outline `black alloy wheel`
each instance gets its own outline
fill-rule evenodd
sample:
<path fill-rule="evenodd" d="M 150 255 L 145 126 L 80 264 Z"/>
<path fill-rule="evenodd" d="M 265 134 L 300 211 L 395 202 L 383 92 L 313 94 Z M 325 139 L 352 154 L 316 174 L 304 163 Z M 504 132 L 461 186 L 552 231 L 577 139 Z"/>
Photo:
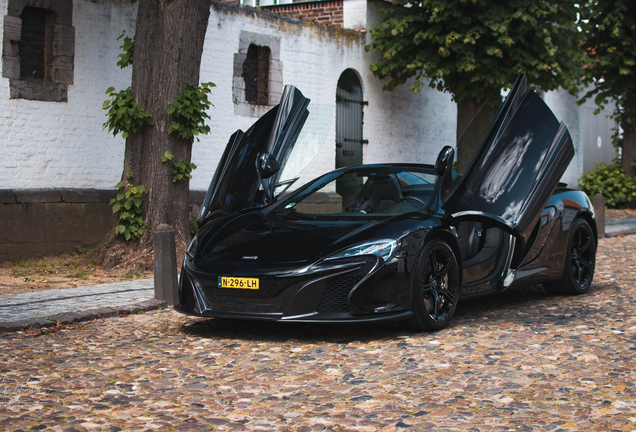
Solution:
<path fill-rule="evenodd" d="M 424 247 L 419 260 L 413 284 L 413 315 L 408 322 L 409 326 L 417 330 L 439 330 L 448 326 L 452 320 L 458 301 L 460 285 L 460 276 L 457 261 L 454 253 L 448 244 L 441 240 L 437 239 L 430 242 Z"/>
<path fill-rule="evenodd" d="M 579 218 L 573 222 L 567 244 L 567 252 L 563 275 L 560 281 L 549 282 L 544 285 L 549 292 L 559 294 L 565 294 L 576 295 L 586 293 L 589 289 L 593 279 L 595 267 L 596 245 L 596 240 L 592 230 L 588 222 L 584 219 Z"/>

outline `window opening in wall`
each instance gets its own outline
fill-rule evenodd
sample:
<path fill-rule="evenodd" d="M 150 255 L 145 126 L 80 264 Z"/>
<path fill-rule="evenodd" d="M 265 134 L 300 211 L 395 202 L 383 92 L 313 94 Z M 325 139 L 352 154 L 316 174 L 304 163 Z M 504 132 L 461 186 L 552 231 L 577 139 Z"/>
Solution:
<path fill-rule="evenodd" d="M 8 0 L 3 25 L 2 77 L 9 79 L 10 98 L 56 102 L 67 102 L 68 86 L 74 82 L 75 31 L 73 25 L 73 0 Z"/>
<path fill-rule="evenodd" d="M 34 81 L 51 81 L 46 76 L 46 60 L 47 54 L 50 56 L 52 36 L 50 29 L 51 25 L 54 21 L 53 13 L 44 9 L 26 6 L 20 17 L 22 21 L 21 38 L 19 42 L 20 66 L 20 79 Z"/>
<path fill-rule="evenodd" d="M 243 69 L 242 74 L 245 84 L 245 100 L 250 103 L 260 105 L 268 105 L 269 97 L 269 68 L 271 49 L 268 47 L 259 46 L 254 44 L 250 44 L 245 61 L 243 63 Z"/>

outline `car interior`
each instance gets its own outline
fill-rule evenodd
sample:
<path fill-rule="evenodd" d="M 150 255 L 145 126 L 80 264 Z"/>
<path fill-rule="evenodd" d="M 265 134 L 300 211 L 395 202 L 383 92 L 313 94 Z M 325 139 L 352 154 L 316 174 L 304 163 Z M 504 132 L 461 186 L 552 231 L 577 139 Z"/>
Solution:
<path fill-rule="evenodd" d="M 481 222 L 476 222 L 469 221 L 459 223 L 457 229 L 459 247 L 462 254 L 463 270 L 463 285 L 480 281 L 489 277 L 495 269 L 501 255 L 505 250 L 505 244 L 507 237 L 501 229 L 495 227 L 485 228 Z"/>

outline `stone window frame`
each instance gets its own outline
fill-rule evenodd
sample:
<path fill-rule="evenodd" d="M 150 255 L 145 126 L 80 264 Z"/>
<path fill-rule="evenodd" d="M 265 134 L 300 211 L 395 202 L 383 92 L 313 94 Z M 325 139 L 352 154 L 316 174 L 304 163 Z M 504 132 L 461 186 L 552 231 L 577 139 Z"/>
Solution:
<path fill-rule="evenodd" d="M 275 105 L 279 103 L 283 88 L 283 82 L 282 63 L 280 60 L 280 37 L 271 36 L 262 34 L 245 31 L 241 31 L 239 37 L 239 52 L 234 54 L 233 89 L 233 94 L 234 110 L 235 114 L 251 117 L 259 118 Z M 246 59 L 250 45 L 254 45 L 262 47 L 268 47 L 270 51 L 268 90 L 269 92 L 267 104 L 263 105 L 247 102 L 245 96 L 245 82 L 243 76 L 243 63 Z"/>
<path fill-rule="evenodd" d="M 2 64 L 2 77 L 10 79 L 10 98 L 59 102 L 67 102 L 68 85 L 74 83 L 75 30 L 72 24 L 73 0 L 8 0 L 8 13 L 4 17 Z M 27 80 L 21 79 L 19 50 L 18 46 L 22 35 L 22 21 L 20 17 L 23 9 L 28 6 L 39 8 L 51 12 L 55 19 L 50 27 L 52 40 L 50 41 L 48 51 L 45 55 L 45 75 L 44 80 Z"/>

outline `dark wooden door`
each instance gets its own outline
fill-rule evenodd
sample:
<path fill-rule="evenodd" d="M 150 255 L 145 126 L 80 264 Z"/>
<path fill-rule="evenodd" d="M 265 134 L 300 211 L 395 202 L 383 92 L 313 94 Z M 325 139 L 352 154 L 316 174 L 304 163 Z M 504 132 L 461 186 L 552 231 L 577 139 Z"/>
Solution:
<path fill-rule="evenodd" d="M 362 86 L 356 72 L 351 69 L 347 69 L 342 74 L 338 82 L 336 98 L 337 111 L 336 126 L 336 168 L 362 164 L 363 158 L 362 144 L 366 142 L 363 138 L 363 106 L 368 103 L 363 100 Z"/>
<path fill-rule="evenodd" d="M 336 168 L 359 165 L 363 164 L 363 146 L 366 142 L 363 138 L 363 106 L 369 103 L 364 101 L 361 83 L 356 72 L 351 69 L 346 69 L 340 77 L 337 85 L 336 102 Z M 356 199 L 363 182 L 362 178 L 351 178 L 347 177 L 336 181 L 336 191 L 342 197 L 343 209 Z"/>

